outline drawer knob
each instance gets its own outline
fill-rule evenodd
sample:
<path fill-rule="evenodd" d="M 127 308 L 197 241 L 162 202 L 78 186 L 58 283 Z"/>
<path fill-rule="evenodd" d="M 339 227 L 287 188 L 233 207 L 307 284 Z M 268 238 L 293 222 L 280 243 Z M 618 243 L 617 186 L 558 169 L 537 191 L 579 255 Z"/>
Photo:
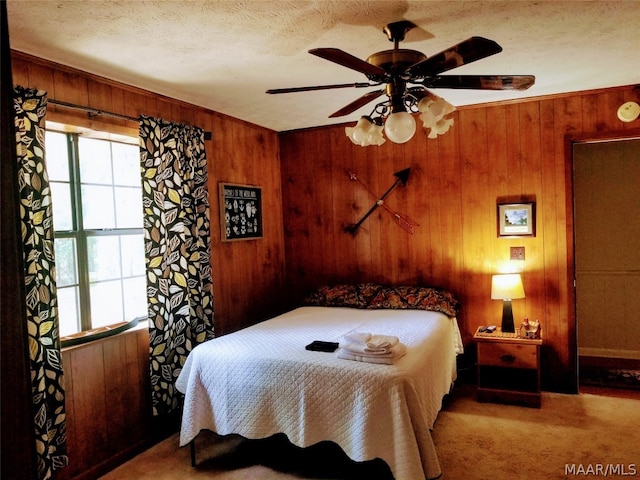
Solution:
<path fill-rule="evenodd" d="M 499 357 L 499 359 L 503 362 L 509 364 L 513 363 L 516 359 L 517 358 L 513 355 L 509 354 L 504 354 Z"/>

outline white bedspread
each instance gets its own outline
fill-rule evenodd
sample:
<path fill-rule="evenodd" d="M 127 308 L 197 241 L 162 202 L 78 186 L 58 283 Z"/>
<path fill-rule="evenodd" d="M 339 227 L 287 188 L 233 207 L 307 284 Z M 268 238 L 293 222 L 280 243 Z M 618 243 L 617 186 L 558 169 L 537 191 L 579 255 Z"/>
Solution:
<path fill-rule="evenodd" d="M 177 389 L 186 395 L 179 444 L 186 445 L 204 428 L 222 435 L 236 433 L 249 438 L 263 438 L 283 431 L 294 444 L 305 447 L 325 439 L 338 443 L 353 460 L 361 461 L 380 457 L 387 462 L 397 480 L 414 480 L 438 477 L 441 472 L 430 432 L 441 406 L 443 396 L 448 392 L 456 374 L 455 357 L 461 341 L 456 320 L 439 313 L 420 310 L 366 310 L 330 307 L 302 307 L 273 319 L 199 345 L 191 352 L 176 383 Z M 339 359 L 337 354 L 304 350 L 305 346 L 314 340 L 336 341 L 350 330 L 397 336 L 407 347 L 407 353 L 393 365 L 382 365 Z"/>

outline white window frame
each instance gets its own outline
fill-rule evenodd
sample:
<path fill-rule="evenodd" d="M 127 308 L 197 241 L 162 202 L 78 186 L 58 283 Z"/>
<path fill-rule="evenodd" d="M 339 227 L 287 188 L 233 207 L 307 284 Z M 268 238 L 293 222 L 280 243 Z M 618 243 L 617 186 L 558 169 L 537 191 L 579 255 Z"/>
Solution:
<path fill-rule="evenodd" d="M 146 312 L 133 318 L 114 319 L 114 324 L 95 326 L 91 316 L 91 308 L 90 285 L 95 285 L 100 282 L 89 279 L 88 241 L 92 238 L 123 237 L 130 235 L 137 235 L 144 236 L 143 227 L 128 228 L 86 229 L 82 227 L 81 189 L 82 185 L 79 176 L 79 151 L 78 147 L 80 136 L 113 143 L 123 143 L 138 146 L 138 137 L 114 134 L 47 122 L 47 132 L 53 132 L 66 135 L 67 141 L 67 150 L 69 154 L 69 166 L 71 199 L 73 223 L 72 229 L 66 230 L 56 230 L 53 239 L 74 238 L 76 249 L 75 262 L 77 287 L 78 291 L 78 314 L 79 320 L 78 331 L 64 335 L 61 337 L 63 347 L 91 340 L 108 334 L 112 334 L 135 325 L 141 320 L 146 320 Z M 142 282 L 144 286 L 143 292 L 139 292 L 146 300 L 146 288 L 143 265 Z M 128 277 L 120 272 L 120 276 L 115 278 L 121 282 Z M 136 275 L 132 278 L 140 279 L 141 275 Z M 58 289 L 64 289 L 66 285 L 60 285 Z M 126 296 L 123 291 L 123 304 Z M 57 181 L 50 179 L 51 184 Z M 142 218 L 142 208 L 139 212 Z"/>

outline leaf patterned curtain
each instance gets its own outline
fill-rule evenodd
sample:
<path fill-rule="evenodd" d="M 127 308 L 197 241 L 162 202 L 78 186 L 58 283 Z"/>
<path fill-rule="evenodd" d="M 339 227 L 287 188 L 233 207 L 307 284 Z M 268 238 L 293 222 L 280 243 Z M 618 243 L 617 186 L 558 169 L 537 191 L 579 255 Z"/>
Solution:
<path fill-rule="evenodd" d="M 66 452 L 66 422 L 63 375 L 60 348 L 55 277 L 54 246 L 54 234 L 52 216 L 51 195 L 45 161 L 44 138 L 45 134 L 44 121 L 47 99 L 45 92 L 14 86 L 14 100 L 17 154 L 19 169 L 20 214 L 25 266 L 25 283 L 28 338 L 38 473 L 39 480 L 51 478 L 54 470 L 68 464 Z"/>
<path fill-rule="evenodd" d="M 210 257 L 210 226 L 207 181 L 207 162 L 204 145 L 204 133 L 202 129 L 142 116 L 139 126 L 143 196 L 145 246 L 147 281 L 148 311 L 150 329 L 151 382 L 154 415 L 164 415 L 176 410 L 180 404 L 180 394 L 175 389 L 175 382 L 191 350 L 197 345 L 214 337 L 212 281 Z"/>

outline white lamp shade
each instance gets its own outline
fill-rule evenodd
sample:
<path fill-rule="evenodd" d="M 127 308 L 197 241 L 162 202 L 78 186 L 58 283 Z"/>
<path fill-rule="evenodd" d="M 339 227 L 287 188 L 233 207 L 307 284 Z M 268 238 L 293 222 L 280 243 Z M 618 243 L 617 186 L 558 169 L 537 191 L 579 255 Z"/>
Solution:
<path fill-rule="evenodd" d="M 388 139 L 395 143 L 405 143 L 412 138 L 416 130 L 416 124 L 415 120 L 411 114 L 407 112 L 395 112 L 388 116 L 385 122 L 384 130 Z"/>
<path fill-rule="evenodd" d="M 520 274 L 499 274 L 492 276 L 492 283 L 491 298 L 496 300 L 515 299 L 524 298 L 525 294 L 522 281 Z"/>

